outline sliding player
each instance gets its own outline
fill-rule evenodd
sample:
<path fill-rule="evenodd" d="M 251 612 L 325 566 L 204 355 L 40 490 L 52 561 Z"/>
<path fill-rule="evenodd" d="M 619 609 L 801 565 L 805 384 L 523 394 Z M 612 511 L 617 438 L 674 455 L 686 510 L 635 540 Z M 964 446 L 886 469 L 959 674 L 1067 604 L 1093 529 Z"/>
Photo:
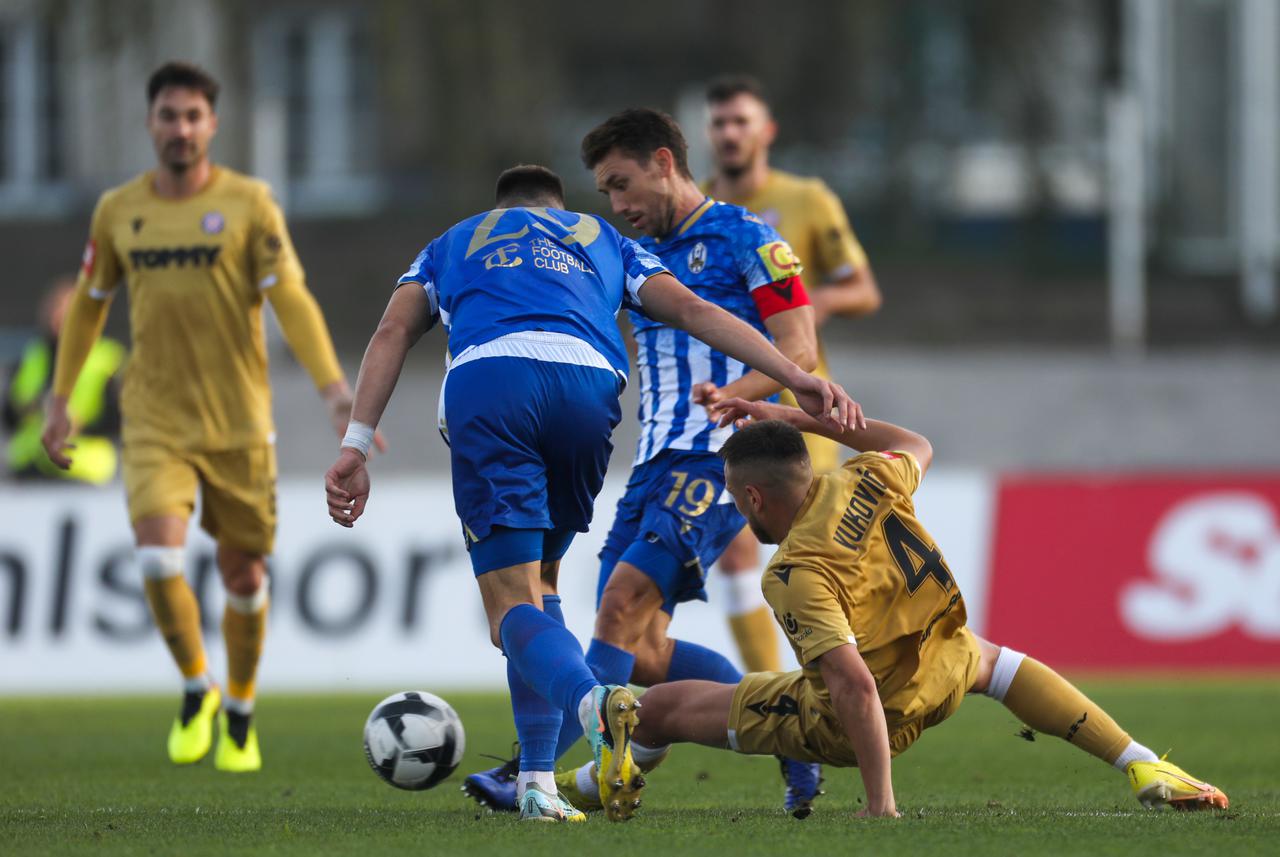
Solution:
<path fill-rule="evenodd" d="M 708 133 L 715 170 L 711 178 L 702 184 L 702 189 L 714 198 L 748 208 L 776 229 L 805 263 L 802 279 L 812 299 L 818 329 L 834 315 L 852 318 L 873 314 L 881 305 L 881 296 L 865 252 L 854 234 L 838 197 L 819 179 L 794 175 L 769 166 L 769 152 L 778 130 L 761 83 L 746 75 L 729 75 L 715 80 L 707 87 Z M 761 597 L 758 581 L 760 569 L 760 544 L 745 527 L 723 553 L 717 565 L 728 583 L 726 604 L 731 630 L 749 672 L 781 670 L 774 620 Z M 824 437 L 805 435 L 815 472 L 823 474 L 839 465 L 839 446 Z M 829 378 L 825 356 L 819 343 L 817 375 Z M 784 392 L 782 401 L 793 405 Z"/>
<path fill-rule="evenodd" d="M 680 682 L 653 687 L 643 698 L 645 716 L 632 742 L 637 765 L 662 756 L 671 742 L 694 742 L 750 754 L 783 753 L 836 766 L 859 766 L 868 801 L 859 815 L 897 815 L 889 761 L 956 711 L 966 693 L 981 693 L 1000 702 L 1034 730 L 1063 739 L 1124 773 L 1142 804 L 1190 809 L 1228 807 L 1227 795 L 1163 760 L 1134 740 L 1102 709 L 1050 668 L 1014 650 L 989 643 L 968 631 L 964 601 L 938 548 L 915 515 L 912 497 L 931 461 L 932 447 L 924 437 L 888 423 L 869 421 L 866 429 L 831 432 L 792 407 L 731 400 L 723 402 L 725 419 L 752 419 L 721 448 L 729 491 L 760 541 L 779 545 L 763 577 L 763 592 L 804 668 L 796 672 L 748 674 L 740 683 Z M 828 475 L 814 476 L 800 430 L 829 437 L 862 452 Z"/>
<path fill-rule="evenodd" d="M 147 84 L 148 128 L 157 154 L 157 168 L 103 194 L 96 207 L 76 291 L 59 340 L 53 388 L 42 441 L 51 460 L 65 469 L 75 456 L 67 400 L 99 334 L 121 278 L 128 287 L 133 348 L 122 391 L 124 484 L 146 595 L 155 622 L 184 678 L 184 700 L 168 737 L 168 756 L 177 764 L 196 763 L 210 751 L 216 712 L 225 708 L 214 764 L 222 771 L 253 771 L 262 766 L 258 740 L 251 718 L 267 616 L 266 556 L 272 551 L 276 523 L 274 442 L 262 317 L 263 301 L 270 301 L 288 343 L 315 383 L 339 435 L 347 423 L 352 399 L 322 315 L 307 287 L 282 215 L 265 184 L 211 163 L 207 150 L 218 126 L 215 107 L 219 86 L 203 69 L 171 62 L 156 70 Z M 222 627 L 227 650 L 228 679 L 224 698 L 208 673 L 196 599 L 183 573 L 184 545 L 198 490 L 201 496 L 201 526 L 217 541 L 217 563 L 227 595 Z"/>
<path fill-rule="evenodd" d="M 497 181 L 497 208 L 462 221 L 425 247 L 400 281 L 362 362 L 351 422 L 338 459 L 325 478 L 330 514 L 340 525 L 351 527 L 363 512 L 370 488 L 364 457 L 411 345 L 439 319 L 447 327 L 452 360 L 444 389 L 444 417 L 449 436 L 454 497 L 489 622 L 492 642 L 508 657 L 508 681 L 521 749 L 516 789 L 522 819 L 540 821 L 580 821 L 585 817 L 558 795 L 553 770 L 557 740 L 565 720 L 586 731 L 592 746 L 602 803 L 610 820 L 626 820 L 638 806 L 644 779 L 633 769 L 628 740 L 636 721 L 634 696 L 622 683 L 596 680 L 572 634 L 564 626 L 555 584 L 560 561 L 576 532 L 586 532 L 612 447 L 610 434 L 620 418 L 618 401 L 629 363 L 614 317 L 623 303 L 755 366 L 790 387 L 805 406 L 828 421 L 834 404 L 842 426 L 852 424 L 859 411 L 838 386 L 812 377 L 784 357 L 758 331 L 683 287 L 656 258 L 594 216 L 565 211 L 560 178 L 544 168 L 528 166 L 508 170 Z"/>

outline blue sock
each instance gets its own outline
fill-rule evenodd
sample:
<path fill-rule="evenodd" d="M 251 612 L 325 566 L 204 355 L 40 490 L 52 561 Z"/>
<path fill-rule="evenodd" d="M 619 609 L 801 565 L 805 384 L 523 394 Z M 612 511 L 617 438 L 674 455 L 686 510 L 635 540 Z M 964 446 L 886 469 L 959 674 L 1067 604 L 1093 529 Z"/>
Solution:
<path fill-rule="evenodd" d="M 682 640 L 676 640 L 666 679 L 667 682 L 692 679 L 697 679 L 730 684 L 736 684 L 742 679 L 742 675 L 732 663 L 722 655 L 705 647 Z"/>
<path fill-rule="evenodd" d="M 504 651 L 523 681 L 544 699 L 562 711 L 565 718 L 577 721 L 578 704 L 582 697 L 598 684 L 585 662 L 580 645 L 570 632 L 553 618 L 531 604 L 520 604 L 508 611 L 501 622 L 500 633 Z"/>
<path fill-rule="evenodd" d="M 512 661 L 508 659 L 507 674 L 516 731 L 520 748 L 520 771 L 554 771 L 556 744 L 564 717 L 562 711 L 531 689 L 521 677 Z"/>
<path fill-rule="evenodd" d="M 586 663 L 601 684 L 627 684 L 630 680 L 636 659 L 633 654 L 597 639 L 592 639 L 586 654 Z"/>
<path fill-rule="evenodd" d="M 563 601 L 559 595 L 544 595 L 542 598 L 543 611 L 562 626 L 566 625 L 561 603 Z"/>
<path fill-rule="evenodd" d="M 626 684 L 630 679 L 635 661 L 634 655 L 597 639 L 592 639 L 586 655 L 586 662 L 600 684 Z M 562 723 L 555 752 L 557 759 L 561 758 L 573 745 L 582 734 L 582 728 L 577 719 L 566 717 Z"/>

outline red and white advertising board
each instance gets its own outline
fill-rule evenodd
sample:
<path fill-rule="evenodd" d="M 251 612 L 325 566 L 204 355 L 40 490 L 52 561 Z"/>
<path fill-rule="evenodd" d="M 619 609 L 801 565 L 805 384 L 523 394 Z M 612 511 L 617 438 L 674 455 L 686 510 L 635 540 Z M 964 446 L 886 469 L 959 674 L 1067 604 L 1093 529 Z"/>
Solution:
<path fill-rule="evenodd" d="M 997 493 L 986 630 L 993 642 L 1008 644 L 1057 667 L 1080 669 L 1212 668 L 1219 669 L 1280 668 L 1280 474 L 1265 477 L 1239 476 L 1016 477 L 1001 480 Z"/>

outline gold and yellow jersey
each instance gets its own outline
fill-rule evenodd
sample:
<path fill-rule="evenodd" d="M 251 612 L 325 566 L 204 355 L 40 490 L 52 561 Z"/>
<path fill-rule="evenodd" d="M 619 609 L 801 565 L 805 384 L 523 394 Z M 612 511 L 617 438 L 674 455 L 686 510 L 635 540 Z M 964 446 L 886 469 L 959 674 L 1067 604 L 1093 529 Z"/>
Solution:
<path fill-rule="evenodd" d="M 910 453 L 863 452 L 832 472 L 816 477 L 790 531 L 763 574 L 763 592 L 807 677 L 825 693 L 816 658 L 844 644 L 854 644 L 875 678 L 891 729 L 937 709 L 969 666 L 972 641 L 965 629 L 966 611 L 962 595 L 934 541 L 915 516 L 912 496 L 922 478 L 918 464 Z"/>
<path fill-rule="evenodd" d="M 60 343 L 55 393 L 70 389 L 83 362 L 84 340 L 101 329 L 107 303 L 123 279 L 128 291 L 132 347 L 121 395 L 124 443 L 159 443 L 173 448 L 211 451 L 245 448 L 270 442 L 273 433 L 262 310 L 264 298 L 270 299 L 292 348 L 319 388 L 343 377 L 323 318 L 308 290 L 282 214 L 264 182 L 215 166 L 206 185 L 195 195 L 174 201 L 155 194 L 151 171 L 103 194 L 95 208 L 68 326 L 74 332 Z"/>
<path fill-rule="evenodd" d="M 753 211 L 778 231 L 804 265 L 802 280 L 810 292 L 828 281 L 843 279 L 868 265 L 867 257 L 852 229 L 839 198 L 822 180 L 770 169 L 763 185 L 749 197 L 722 200 Z M 702 183 L 702 191 L 709 194 L 712 182 L 708 180 Z"/>

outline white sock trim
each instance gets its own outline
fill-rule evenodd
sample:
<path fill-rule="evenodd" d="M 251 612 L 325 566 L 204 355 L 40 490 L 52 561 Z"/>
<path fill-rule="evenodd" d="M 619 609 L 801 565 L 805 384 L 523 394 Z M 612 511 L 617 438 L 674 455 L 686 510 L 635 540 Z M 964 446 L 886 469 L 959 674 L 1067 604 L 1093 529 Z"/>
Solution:
<path fill-rule="evenodd" d="M 732 618 L 748 614 L 765 605 L 761 583 L 761 571 L 758 567 L 723 576 L 726 582 L 725 597 L 726 614 Z"/>
<path fill-rule="evenodd" d="M 594 688 L 590 691 L 588 691 L 580 701 L 578 707 L 578 717 L 585 734 L 590 731 L 590 717 L 592 710 L 594 694 Z"/>
<path fill-rule="evenodd" d="M 575 777 L 577 788 L 584 796 L 595 799 L 599 799 L 599 784 L 594 771 L 594 762 L 588 762 L 576 770 Z"/>
<path fill-rule="evenodd" d="M 200 675 L 189 678 L 184 678 L 183 683 L 184 692 L 194 692 L 207 691 L 212 687 L 213 683 L 207 672 Z"/>
<path fill-rule="evenodd" d="M 1160 760 L 1154 752 L 1145 746 L 1131 740 L 1127 746 L 1112 764 L 1123 773 L 1129 764 L 1136 762 L 1156 762 Z"/>
<path fill-rule="evenodd" d="M 664 745 L 657 747 L 650 747 L 639 744 L 633 740 L 631 744 L 633 759 L 639 765 L 643 765 L 661 758 L 669 749 L 669 745 Z"/>
<path fill-rule="evenodd" d="M 182 575 L 185 556 L 185 547 L 145 545 L 136 547 L 135 556 L 143 578 L 161 580 Z"/>
<path fill-rule="evenodd" d="M 254 699 L 249 699 L 245 700 L 227 695 L 223 699 L 223 707 L 228 710 L 244 716 L 248 716 L 252 714 L 254 710 Z"/>
<path fill-rule="evenodd" d="M 733 729 L 727 729 L 727 735 L 728 745 L 730 749 L 736 752 L 741 752 L 737 738 L 736 731 Z"/>
<path fill-rule="evenodd" d="M 985 695 L 1002 703 L 1020 666 L 1026 655 L 1006 647 L 1002 647 L 995 663 L 990 683 Z"/>
<path fill-rule="evenodd" d="M 267 579 L 264 577 L 262 584 L 257 591 L 249 595 L 238 595 L 227 591 L 225 601 L 227 607 L 241 614 L 250 615 L 257 613 L 266 605 L 268 599 L 269 587 Z"/>
<path fill-rule="evenodd" d="M 535 784 L 544 792 L 555 796 L 558 792 L 554 777 L 554 771 L 520 771 L 517 778 L 517 799 L 521 799 L 531 783 Z"/>

